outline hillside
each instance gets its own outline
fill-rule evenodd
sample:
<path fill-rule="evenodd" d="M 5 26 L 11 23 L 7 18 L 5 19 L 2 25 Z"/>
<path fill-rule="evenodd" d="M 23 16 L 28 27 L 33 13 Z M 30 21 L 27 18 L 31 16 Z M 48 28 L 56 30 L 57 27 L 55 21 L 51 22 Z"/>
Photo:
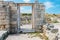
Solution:
<path fill-rule="evenodd" d="M 57 19 L 59 19 L 60 21 L 60 14 L 50 14 L 46 13 L 45 16 L 45 18 L 46 22 L 51 23 L 58 23 Z M 30 19 L 31 19 L 32 15 L 32 13 L 22 13 L 22 16 L 23 18 L 26 17 Z"/>

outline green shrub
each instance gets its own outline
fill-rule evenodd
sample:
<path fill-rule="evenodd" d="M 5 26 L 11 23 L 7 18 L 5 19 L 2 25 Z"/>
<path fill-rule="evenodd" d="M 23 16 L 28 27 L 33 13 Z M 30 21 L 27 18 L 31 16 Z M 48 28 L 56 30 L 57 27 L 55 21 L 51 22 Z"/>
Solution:
<path fill-rule="evenodd" d="M 54 23 L 60 23 L 56 20 L 54 21 L 52 22 Z"/>

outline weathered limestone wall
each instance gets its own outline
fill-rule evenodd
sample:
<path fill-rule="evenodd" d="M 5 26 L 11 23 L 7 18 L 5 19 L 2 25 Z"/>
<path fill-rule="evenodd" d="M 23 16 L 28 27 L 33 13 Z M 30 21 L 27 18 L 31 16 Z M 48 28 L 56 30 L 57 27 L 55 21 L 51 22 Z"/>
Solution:
<path fill-rule="evenodd" d="M 7 30 L 9 27 L 9 15 L 7 11 L 8 7 L 6 5 L 8 4 L 5 2 L 0 2 L 0 30 Z"/>
<path fill-rule="evenodd" d="M 19 3 L 9 2 L 2 2 L 1 0 L 0 5 L 0 29 L 9 29 L 10 31 L 11 32 L 16 33 L 18 30 L 18 26 L 19 24 L 17 19 L 18 17 L 19 10 L 17 9 L 17 4 Z M 28 4 L 25 3 L 26 4 L 21 3 L 23 4 L 20 4 L 20 6 L 29 6 L 29 5 L 33 7 L 32 10 L 33 10 L 32 13 L 32 26 L 34 30 L 35 28 L 35 31 L 39 31 L 40 33 L 40 29 L 41 31 L 43 27 L 40 25 L 43 25 L 44 21 L 45 10 L 45 6 L 44 5 L 39 3 L 37 5 L 36 3 L 32 4 L 26 3 Z M 18 12 L 16 11 L 18 10 Z M 19 5 L 18 4 L 18 6 L 19 6 Z"/>
<path fill-rule="evenodd" d="M 9 2 L 10 10 L 10 32 L 12 32 L 16 33 L 17 31 L 17 26 L 18 28 L 17 24 L 18 26 L 17 21 L 17 5 L 15 3 L 11 2 L 10 4 Z"/>
<path fill-rule="evenodd" d="M 0 4 L 0 30 L 9 30 L 11 32 L 17 32 L 17 5 L 13 2 L 5 2 L 1 1 Z"/>
<path fill-rule="evenodd" d="M 43 28 L 44 22 L 43 23 L 44 19 L 45 14 L 44 16 L 45 12 L 45 6 L 41 3 L 36 3 L 34 6 L 34 27 L 37 32 L 43 32 Z"/>

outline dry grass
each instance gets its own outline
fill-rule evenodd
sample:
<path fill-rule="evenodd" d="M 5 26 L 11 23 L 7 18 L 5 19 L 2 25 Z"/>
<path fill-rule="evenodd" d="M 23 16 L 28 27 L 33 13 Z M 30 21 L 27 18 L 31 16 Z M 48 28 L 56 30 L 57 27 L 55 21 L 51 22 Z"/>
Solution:
<path fill-rule="evenodd" d="M 33 37 L 40 37 L 41 39 L 48 40 L 48 37 L 43 33 L 29 33 L 34 36 L 30 36 Z"/>

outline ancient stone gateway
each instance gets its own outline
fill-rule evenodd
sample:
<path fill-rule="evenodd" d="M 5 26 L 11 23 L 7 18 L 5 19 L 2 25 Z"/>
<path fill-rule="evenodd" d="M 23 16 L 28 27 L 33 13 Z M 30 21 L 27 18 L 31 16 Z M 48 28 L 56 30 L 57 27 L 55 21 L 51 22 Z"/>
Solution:
<path fill-rule="evenodd" d="M 0 27 L 2 27 L 2 26 L 10 31 L 9 32 L 15 33 L 14 32 L 17 33 L 17 32 L 20 32 L 20 24 L 21 22 L 20 22 L 21 20 L 20 20 L 20 8 L 21 6 L 32 6 L 32 29 L 34 29 L 35 31 L 37 31 L 37 32 L 43 32 L 43 28 L 42 25 L 44 25 L 44 15 L 45 15 L 45 7 L 43 3 L 39 3 L 38 0 L 35 1 L 35 3 L 14 3 L 14 2 L 5 2 L 5 1 L 2 1 L 0 2 L 1 5 L 0 5 L 0 9 L 2 9 L 0 14 L 1 14 L 0 20 L 3 20 L 0 22 Z M 3 14 L 1 14 L 3 12 Z M 4 17 L 2 18 L 2 17 Z M 3 12 L 4 11 L 4 12 Z M 2 19 L 1 18 L 2 18 Z M 4 18 L 4 19 L 3 19 Z"/>
<path fill-rule="evenodd" d="M 18 10 L 17 8 L 18 12 L 17 10 L 18 16 L 18 29 L 19 31 L 20 23 L 19 21 L 21 21 L 20 18 L 20 7 L 23 6 L 32 6 L 32 30 L 34 27 L 34 3 L 17 3 L 17 6 Z"/>
<path fill-rule="evenodd" d="M 42 30 L 43 32 L 42 25 L 44 25 L 43 21 L 44 21 L 45 10 L 45 6 L 41 3 L 38 3 L 38 1 L 35 1 L 35 3 L 17 3 L 17 8 L 18 12 L 17 10 L 18 15 L 18 31 L 20 27 L 20 22 L 19 21 L 21 21 L 20 18 L 20 7 L 23 6 L 32 6 L 32 29 L 36 30 L 34 31 L 42 32 Z"/>

